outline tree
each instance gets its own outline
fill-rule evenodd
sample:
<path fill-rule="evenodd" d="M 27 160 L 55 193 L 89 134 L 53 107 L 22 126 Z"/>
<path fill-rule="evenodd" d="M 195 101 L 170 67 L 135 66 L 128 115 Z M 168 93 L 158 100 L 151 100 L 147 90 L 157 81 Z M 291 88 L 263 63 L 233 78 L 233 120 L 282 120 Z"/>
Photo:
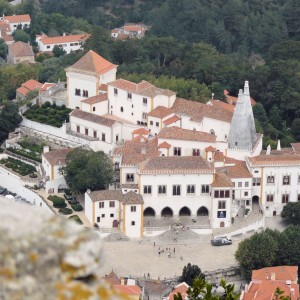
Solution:
<path fill-rule="evenodd" d="M 295 118 L 292 124 L 291 131 L 291 132 L 296 140 L 299 141 L 300 141 L 300 118 L 296 118 L 296 120 Z"/>
<path fill-rule="evenodd" d="M 281 130 L 283 125 L 283 122 L 281 116 L 280 111 L 277 105 L 273 105 L 269 113 L 269 120 L 274 127 L 279 130 Z"/>
<path fill-rule="evenodd" d="M 255 119 L 257 119 L 263 128 L 267 128 L 266 127 L 268 124 L 268 118 L 265 110 L 262 104 L 260 103 L 256 103 L 256 104 L 253 108 L 253 112 Z"/>
<path fill-rule="evenodd" d="M 18 110 L 18 106 L 11 102 L 7 102 L 4 106 L 1 112 L 0 113 L 0 143 L 1 143 L 8 137 L 8 133 L 14 131 L 15 129 L 19 124 L 22 120 L 22 117 L 19 115 Z"/>
<path fill-rule="evenodd" d="M 89 189 L 93 191 L 96 190 L 102 190 L 107 188 L 109 183 L 111 183 L 113 179 L 113 168 L 111 160 L 109 158 L 103 151 L 95 152 L 91 150 L 87 150 L 82 148 L 76 148 L 69 153 L 66 158 L 66 167 L 62 167 L 62 172 L 69 187 L 74 193 L 82 193 Z"/>
<path fill-rule="evenodd" d="M 291 224 L 296 224 L 300 225 L 300 202 L 288 202 L 284 207 L 281 213 L 281 217 Z"/>
<path fill-rule="evenodd" d="M 56 45 L 54 46 L 52 51 L 55 57 L 58 57 L 63 55 L 67 53 L 66 52 L 63 48 L 58 46 L 59 45 Z"/>
<path fill-rule="evenodd" d="M 180 278 L 179 279 L 180 282 L 185 282 L 189 285 L 193 285 L 192 284 L 195 278 L 200 278 L 205 279 L 205 275 L 202 273 L 200 268 L 196 265 L 192 265 L 189 263 L 188 262 L 187 266 L 184 266 L 182 274 Z"/>
<path fill-rule="evenodd" d="M 31 41 L 31 39 L 30 35 L 29 35 L 22 30 L 17 29 L 17 30 L 14 31 L 13 35 L 15 42 L 20 41 L 25 42 L 23 43 L 27 43 Z"/>

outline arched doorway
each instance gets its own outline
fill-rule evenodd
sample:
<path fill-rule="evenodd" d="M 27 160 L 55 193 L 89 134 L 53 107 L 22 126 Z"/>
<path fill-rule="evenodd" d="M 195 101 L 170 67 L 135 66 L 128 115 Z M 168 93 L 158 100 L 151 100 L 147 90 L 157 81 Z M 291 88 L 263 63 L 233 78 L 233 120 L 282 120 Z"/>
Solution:
<path fill-rule="evenodd" d="M 113 228 L 118 228 L 119 222 L 116 220 L 114 220 L 113 223 Z"/>
<path fill-rule="evenodd" d="M 173 217 L 173 212 L 170 207 L 166 207 L 162 210 L 161 215 L 163 217 Z"/>
<path fill-rule="evenodd" d="M 221 223 L 220 221 L 220 227 L 224 227 L 225 225 L 226 224 L 222 221 Z"/>
<path fill-rule="evenodd" d="M 191 212 L 189 208 L 185 206 L 186 207 L 181 208 L 179 212 L 179 216 L 191 216 Z"/>
<path fill-rule="evenodd" d="M 203 206 L 199 208 L 197 212 L 197 216 L 208 216 L 208 209 L 205 207 Z"/>
<path fill-rule="evenodd" d="M 155 212 L 153 208 L 149 207 L 145 209 L 144 212 L 144 216 L 147 217 L 155 217 Z"/>
<path fill-rule="evenodd" d="M 259 196 L 256 195 L 252 197 L 252 204 L 259 204 Z"/>

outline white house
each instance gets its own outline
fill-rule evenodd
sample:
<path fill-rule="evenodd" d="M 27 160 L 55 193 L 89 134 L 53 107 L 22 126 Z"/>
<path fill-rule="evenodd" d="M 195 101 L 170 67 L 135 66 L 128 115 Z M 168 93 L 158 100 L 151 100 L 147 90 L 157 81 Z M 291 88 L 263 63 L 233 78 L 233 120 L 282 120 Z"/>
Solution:
<path fill-rule="evenodd" d="M 42 34 L 44 35 L 38 35 L 36 38 L 36 43 L 37 41 L 39 51 L 44 52 L 52 51 L 55 46 L 57 46 L 61 48 L 68 54 L 73 51 L 82 50 L 83 46 L 86 41 L 90 36 L 90 34 L 85 34 L 67 35 L 51 37 L 47 37 L 49 36 Z"/>
<path fill-rule="evenodd" d="M 143 236 L 143 219 L 142 215 L 143 207 L 143 201 L 142 196 L 131 191 L 123 194 L 122 191 L 102 190 L 104 191 L 89 191 L 85 193 L 85 214 L 92 225 L 96 224 L 101 228 L 119 228 L 123 234 L 133 238 L 138 238 Z"/>
<path fill-rule="evenodd" d="M 99 89 L 101 85 L 115 80 L 116 76 L 117 66 L 111 63 L 93 51 L 91 50 L 80 59 L 73 65 L 66 69 L 67 83 L 67 107 L 74 109 L 76 107 L 81 108 L 81 101 L 90 97 L 97 96 L 99 93 Z"/>
<path fill-rule="evenodd" d="M 30 26 L 31 20 L 31 18 L 29 14 L 25 14 L 21 15 L 17 15 L 7 16 L 3 16 L 0 20 L 10 25 L 10 33 L 12 33 L 16 30 L 18 26 L 21 26 L 21 29 L 23 29 Z"/>
<path fill-rule="evenodd" d="M 64 177 L 61 172 L 60 168 L 65 166 L 66 162 L 66 157 L 68 153 L 73 150 L 71 148 L 54 150 L 49 152 L 49 147 L 45 147 L 44 152 L 42 156 L 42 167 L 45 173 L 46 179 L 46 191 L 54 193 L 57 193 L 59 189 L 66 188 L 66 183 Z"/>

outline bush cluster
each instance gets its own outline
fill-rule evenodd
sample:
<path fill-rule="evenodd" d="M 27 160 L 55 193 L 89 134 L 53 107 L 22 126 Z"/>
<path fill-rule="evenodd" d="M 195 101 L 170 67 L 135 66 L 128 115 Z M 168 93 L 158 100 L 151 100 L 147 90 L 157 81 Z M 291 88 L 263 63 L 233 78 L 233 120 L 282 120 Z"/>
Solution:
<path fill-rule="evenodd" d="M 82 211 L 83 209 L 83 207 L 79 204 L 73 204 L 75 205 L 71 205 L 71 206 L 74 211 Z"/>
<path fill-rule="evenodd" d="M 72 209 L 68 208 L 61 208 L 57 211 L 61 214 L 66 215 L 72 214 L 73 210 L 72 212 Z"/>
<path fill-rule="evenodd" d="M 75 215 L 73 215 L 69 217 L 69 219 L 74 221 L 78 224 L 82 225 L 83 223 L 79 216 Z"/>
<path fill-rule="evenodd" d="M 21 176 L 32 175 L 36 172 L 36 168 L 33 166 L 14 158 L 8 157 L 7 159 L 3 159 L 1 160 L 1 164 L 5 164 L 6 167 L 21 175 Z M 36 177 L 32 177 L 32 178 L 36 178 L 37 176 L 35 173 Z"/>
<path fill-rule="evenodd" d="M 64 208 L 68 205 L 64 202 L 66 201 L 62 198 L 54 195 L 50 195 L 49 197 L 48 195 L 48 200 L 52 201 L 53 205 L 53 207 L 58 208 Z"/>

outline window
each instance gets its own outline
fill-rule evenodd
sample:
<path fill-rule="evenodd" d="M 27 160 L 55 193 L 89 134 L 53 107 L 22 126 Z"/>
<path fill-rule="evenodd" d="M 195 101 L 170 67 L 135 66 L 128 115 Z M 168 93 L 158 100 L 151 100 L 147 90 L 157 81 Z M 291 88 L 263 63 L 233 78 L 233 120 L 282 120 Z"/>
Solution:
<path fill-rule="evenodd" d="M 158 194 L 166 194 L 166 189 L 168 188 L 164 185 L 159 185 L 158 188 Z"/>
<path fill-rule="evenodd" d="M 142 115 L 142 119 L 146 119 L 147 117 L 147 113 L 143 112 Z"/>
<path fill-rule="evenodd" d="M 130 173 L 127 173 L 126 176 L 126 181 L 129 182 L 133 182 L 134 180 L 134 174 Z"/>
<path fill-rule="evenodd" d="M 153 121 L 150 121 L 150 125 L 153 125 Z"/>
<path fill-rule="evenodd" d="M 94 130 L 93 133 L 93 137 L 96 138 L 97 138 L 97 131 Z"/>
<path fill-rule="evenodd" d="M 78 134 L 79 132 L 80 134 L 80 126 L 78 124 L 76 128 Z"/>
<path fill-rule="evenodd" d="M 131 212 L 136 212 L 136 206 L 131 206 Z"/>
<path fill-rule="evenodd" d="M 174 147 L 173 154 L 175 156 L 181 156 L 181 148 L 179 147 Z"/>
<path fill-rule="evenodd" d="M 210 192 L 210 190 L 209 185 L 202 185 L 201 190 L 201 192 L 206 194 Z"/>
<path fill-rule="evenodd" d="M 99 208 L 104 208 L 104 202 L 102 201 L 103 202 L 99 202 Z"/>
<path fill-rule="evenodd" d="M 193 156 L 200 156 L 200 149 L 193 149 Z"/>
<path fill-rule="evenodd" d="M 130 93 L 128 93 L 127 96 L 128 99 L 132 99 L 132 94 Z"/>
<path fill-rule="evenodd" d="M 88 91 L 87 90 L 83 90 L 83 97 L 88 97 Z"/>
<path fill-rule="evenodd" d="M 246 200 L 246 206 L 250 206 L 250 200 Z"/>
<path fill-rule="evenodd" d="M 135 226 L 135 221 L 131 221 L 131 225 L 134 226 Z"/>
<path fill-rule="evenodd" d="M 275 177 L 273 176 L 267 176 L 267 183 L 269 184 L 273 184 L 275 181 Z"/>
<path fill-rule="evenodd" d="M 75 95 L 77 96 L 81 96 L 81 90 L 79 89 L 75 89 Z"/>
<path fill-rule="evenodd" d="M 85 128 L 85 135 L 88 135 L 88 128 Z"/>
<path fill-rule="evenodd" d="M 289 194 L 282 194 L 282 203 L 288 203 L 289 201 Z"/>
<path fill-rule="evenodd" d="M 96 107 L 94 105 L 92 110 L 95 111 L 96 111 Z"/>
<path fill-rule="evenodd" d="M 180 195 L 181 193 L 180 188 L 181 190 L 181 186 L 179 185 L 173 185 L 173 195 L 175 196 L 176 195 Z"/>
<path fill-rule="evenodd" d="M 245 187 L 249 187 L 249 182 L 245 182 Z"/>
<path fill-rule="evenodd" d="M 274 195 L 272 194 L 267 194 L 266 201 L 269 202 L 273 202 L 274 200 Z"/>
<path fill-rule="evenodd" d="M 226 209 L 226 201 L 218 201 L 218 209 Z"/>
<path fill-rule="evenodd" d="M 114 214 L 110 214 L 110 217 L 113 218 L 114 218 Z"/>
<path fill-rule="evenodd" d="M 100 222 L 100 217 L 98 215 L 97 220 L 97 222 Z"/>
<path fill-rule="evenodd" d="M 230 196 L 230 192 L 231 191 L 227 190 L 225 192 L 225 198 L 229 198 Z"/>
<path fill-rule="evenodd" d="M 147 98 L 143 98 L 143 104 L 146 105 L 147 105 Z"/>
<path fill-rule="evenodd" d="M 105 214 L 102 214 L 101 217 L 104 218 L 105 218 Z"/>
<path fill-rule="evenodd" d="M 300 184 L 300 175 L 298 175 L 298 184 Z"/>
<path fill-rule="evenodd" d="M 145 185 L 143 189 L 144 190 L 144 194 L 151 194 L 152 192 L 152 186 L 150 185 Z"/>
<path fill-rule="evenodd" d="M 214 193 L 214 198 L 229 198 L 230 194 L 230 191 L 228 190 L 215 190 Z"/>
<path fill-rule="evenodd" d="M 288 175 L 284 175 L 283 178 L 283 185 L 289 185 L 290 183 L 290 176 Z"/>
<path fill-rule="evenodd" d="M 101 140 L 103 141 L 107 140 L 106 139 L 105 133 L 102 133 L 102 135 Z"/>
<path fill-rule="evenodd" d="M 238 187 L 242 187 L 242 182 L 238 182 Z"/>
<path fill-rule="evenodd" d="M 248 196 L 248 192 L 244 192 L 244 196 Z"/>
<path fill-rule="evenodd" d="M 253 173 L 259 173 L 259 171 L 257 170 Z"/>
<path fill-rule="evenodd" d="M 114 95 L 118 95 L 118 89 L 114 88 Z"/>
<path fill-rule="evenodd" d="M 211 128 L 210 133 L 211 135 L 215 135 L 215 131 L 212 129 Z"/>
<path fill-rule="evenodd" d="M 253 186 L 260 186 L 260 178 L 253 178 Z"/>
<path fill-rule="evenodd" d="M 232 200 L 235 200 L 235 190 L 232 190 Z"/>
<path fill-rule="evenodd" d="M 109 207 L 115 207 L 115 201 L 109 201 Z"/>
<path fill-rule="evenodd" d="M 298 193 L 298 198 L 297 198 L 299 202 L 300 200 L 300 193 Z"/>
<path fill-rule="evenodd" d="M 187 185 L 187 194 L 195 194 L 195 185 Z"/>
<path fill-rule="evenodd" d="M 156 127 L 159 127 L 159 122 L 156 122 Z"/>
<path fill-rule="evenodd" d="M 118 136 L 117 134 L 115 140 L 116 138 L 116 142 L 118 142 L 119 138 L 119 134 Z"/>
<path fill-rule="evenodd" d="M 47 46 L 47 49 L 50 49 L 50 46 Z"/>
<path fill-rule="evenodd" d="M 122 106 L 120 108 L 121 113 L 122 112 L 124 111 L 124 110 Z"/>

